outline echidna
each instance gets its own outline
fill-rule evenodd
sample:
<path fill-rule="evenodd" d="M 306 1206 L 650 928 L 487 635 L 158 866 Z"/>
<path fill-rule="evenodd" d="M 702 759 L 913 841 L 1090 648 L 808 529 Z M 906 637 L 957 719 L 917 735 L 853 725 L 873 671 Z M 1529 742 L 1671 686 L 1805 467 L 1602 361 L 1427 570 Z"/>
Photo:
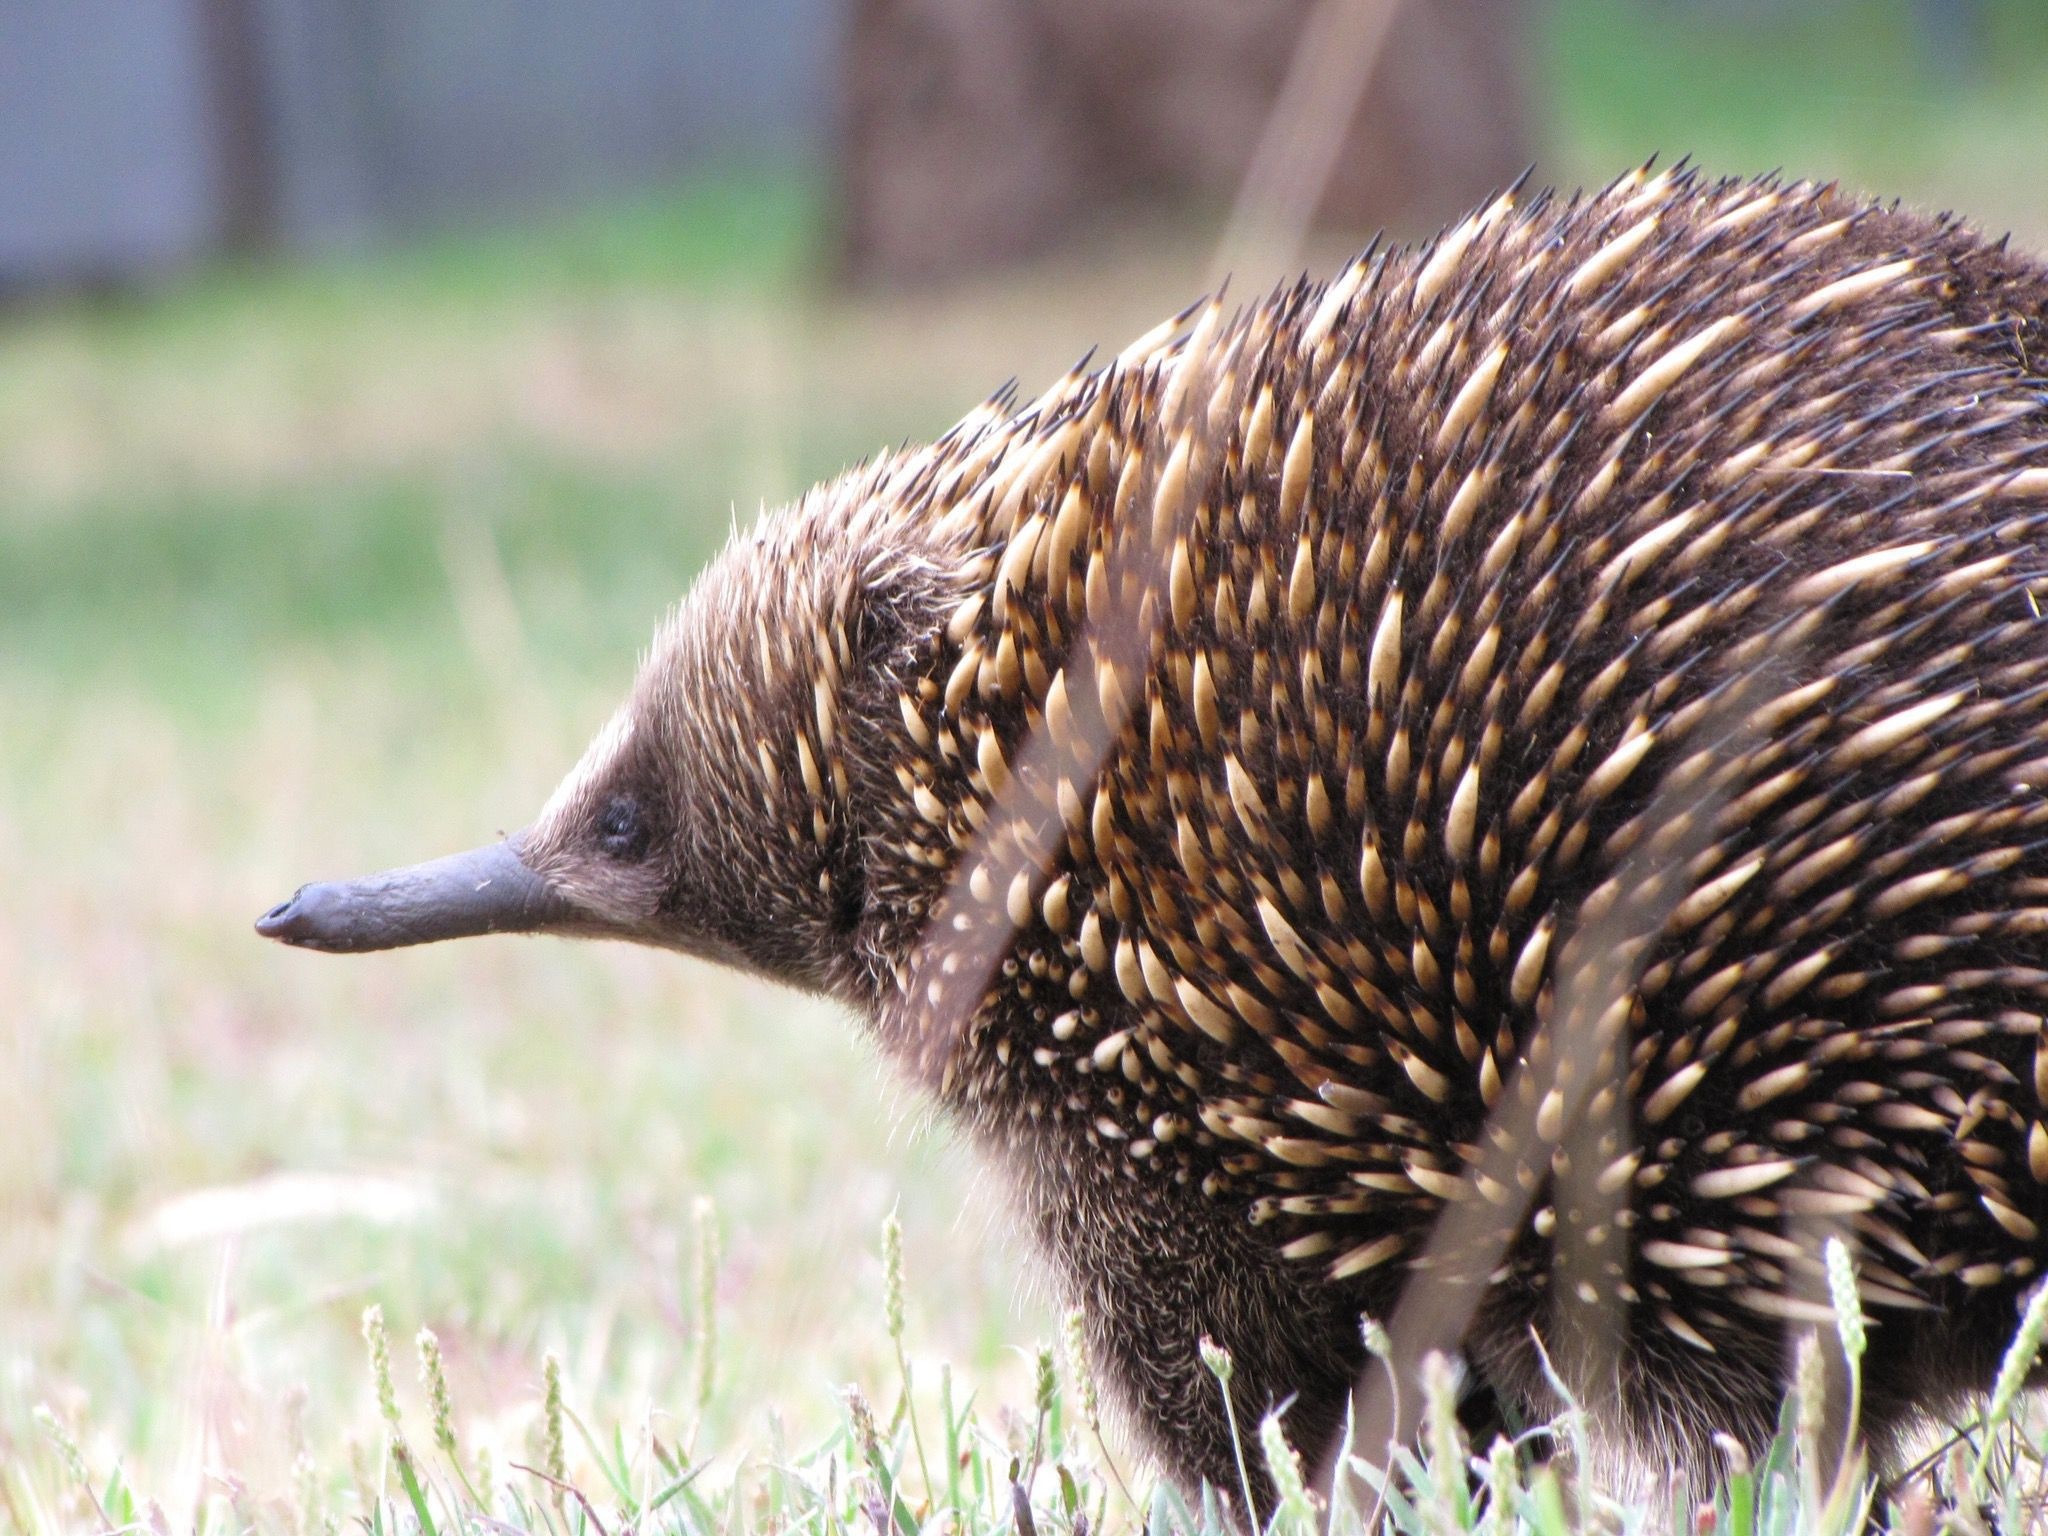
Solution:
<path fill-rule="evenodd" d="M 1241 1419 L 1292 1399 L 1286 1426 L 1312 1455 L 1328 1443 L 1364 1358 L 1359 1318 L 1468 1285 L 1451 1324 L 1477 1377 L 1526 1413 L 1554 1406 L 1545 1354 L 1619 1457 L 1700 1467 L 1715 1429 L 1757 1448 L 1770 1432 L 1792 1335 L 1828 1318 L 1823 1238 L 1850 1245 L 1870 1323 L 1864 1427 L 1882 1440 L 1988 1381 L 2048 1247 L 2048 621 L 2048 270 L 1965 227 L 1815 186 L 1641 170 L 1592 197 L 1505 196 L 1418 249 L 1371 249 L 1326 285 L 1297 284 L 1233 315 L 1211 301 L 1019 409 L 1000 396 L 931 445 L 864 465 L 737 537 L 663 628 L 628 700 L 529 828 L 487 849 L 351 883 L 308 886 L 257 925 L 293 945 L 356 951 L 511 929 L 625 938 L 726 961 L 844 1001 L 1009 1175 L 1119 1397 L 1173 1475 L 1236 1485 L 1229 1431 L 1197 1342 L 1227 1347 Z"/>

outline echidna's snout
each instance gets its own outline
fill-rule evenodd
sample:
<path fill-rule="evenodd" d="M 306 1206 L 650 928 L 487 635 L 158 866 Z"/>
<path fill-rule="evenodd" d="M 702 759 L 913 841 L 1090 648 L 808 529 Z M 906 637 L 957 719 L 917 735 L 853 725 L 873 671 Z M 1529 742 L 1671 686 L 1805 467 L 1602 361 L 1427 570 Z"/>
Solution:
<path fill-rule="evenodd" d="M 373 951 L 493 933 L 527 933 L 580 927 L 581 913 L 520 858 L 514 838 L 441 858 L 346 881 L 309 884 L 256 920 L 257 933 L 294 946 L 336 953 Z"/>

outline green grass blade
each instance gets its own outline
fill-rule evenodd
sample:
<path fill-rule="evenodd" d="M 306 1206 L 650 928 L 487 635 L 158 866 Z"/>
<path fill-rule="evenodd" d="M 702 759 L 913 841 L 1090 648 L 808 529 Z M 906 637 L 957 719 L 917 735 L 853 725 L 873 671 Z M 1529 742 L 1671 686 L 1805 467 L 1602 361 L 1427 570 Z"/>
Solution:
<path fill-rule="evenodd" d="M 394 1457 L 400 1480 L 410 1502 L 421 1530 L 425 1536 L 439 1536 L 423 1489 L 417 1477 L 409 1455 Z"/>

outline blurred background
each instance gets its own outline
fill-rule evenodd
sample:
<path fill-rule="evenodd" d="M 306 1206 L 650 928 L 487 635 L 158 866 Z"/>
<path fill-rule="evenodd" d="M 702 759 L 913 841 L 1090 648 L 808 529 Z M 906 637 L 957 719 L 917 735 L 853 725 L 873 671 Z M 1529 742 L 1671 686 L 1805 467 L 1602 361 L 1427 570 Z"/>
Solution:
<path fill-rule="evenodd" d="M 1329 271 L 1373 229 L 1418 237 L 1532 164 L 1540 184 L 1599 184 L 1656 153 L 1727 173 L 1782 169 L 1960 212 L 2048 248 L 2048 4 L 2015 0 L 580 0 L 14 0 L 0 8 L 0 1519 L 30 1529 L 10 1467 L 41 1402 L 173 1508 L 223 1471 L 267 1498 L 301 1438 L 339 1466 L 377 1440 L 355 1329 L 365 1303 L 441 1334 L 471 1440 L 525 1453 L 540 1351 L 556 1349 L 592 1422 L 694 1421 L 702 1313 L 693 1274 L 696 1201 L 715 1200 L 717 1356 L 703 1443 L 732 1460 L 835 1421 L 834 1386 L 883 1368 L 878 1224 L 899 1207 L 907 1234 L 912 1349 L 1000 1392 L 1052 1325 L 964 1154 L 925 1128 L 831 1010 L 661 955 L 511 940 L 340 963 L 260 945 L 247 924 L 300 881 L 438 854 L 524 822 L 623 690 L 651 627 L 733 525 L 881 445 L 933 435 L 1010 377 L 1034 392 L 1092 344 L 1119 345 L 1226 274 L 1246 296 L 1293 270 Z"/>

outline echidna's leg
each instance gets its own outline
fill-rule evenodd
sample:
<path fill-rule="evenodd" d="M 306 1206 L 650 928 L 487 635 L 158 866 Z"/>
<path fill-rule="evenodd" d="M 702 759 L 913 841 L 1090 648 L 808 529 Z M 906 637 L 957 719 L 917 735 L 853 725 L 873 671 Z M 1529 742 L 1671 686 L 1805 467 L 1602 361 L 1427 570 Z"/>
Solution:
<path fill-rule="evenodd" d="M 1874 1447 L 1877 1467 L 1895 1471 L 1927 1448 L 1920 1439 L 1932 1429 L 1938 1439 L 1981 1415 L 1985 1383 L 1993 1380 L 2013 1339 L 2032 1286 L 2027 1279 L 1972 1291 L 1956 1284 L 1928 1312 L 1879 1314 L 1871 1333 L 1863 1371 L 1865 1388 L 1862 1430 Z M 2032 1388 L 2048 1384 L 2039 1365 L 2027 1382 Z"/>
<path fill-rule="evenodd" d="M 1485 1454 L 1496 1438 L 1511 1438 L 1527 1425 L 1525 1417 L 1480 1371 L 1470 1370 L 1458 1407 L 1459 1422 L 1469 1446 L 1478 1454 Z"/>
<path fill-rule="evenodd" d="M 1364 1359 L 1357 1312 L 1265 1246 L 1241 1215 L 1166 1179 L 1137 1190 L 1119 1170 L 1090 1162 L 1063 1167 L 1059 1181 L 1037 1181 L 1031 1196 L 1038 1234 L 1062 1271 L 1068 1294 L 1083 1309 L 1098 1370 L 1149 1450 L 1173 1479 L 1192 1492 L 1204 1479 L 1228 1495 L 1239 1488 L 1238 1457 L 1217 1379 L 1200 1357 L 1205 1337 L 1229 1352 L 1232 1395 L 1254 1497 L 1263 1506 L 1269 1494 L 1256 1437 L 1264 1415 L 1291 1400 L 1283 1423 L 1311 1472 L 1318 1471 L 1341 1426 L 1345 1399 Z"/>

